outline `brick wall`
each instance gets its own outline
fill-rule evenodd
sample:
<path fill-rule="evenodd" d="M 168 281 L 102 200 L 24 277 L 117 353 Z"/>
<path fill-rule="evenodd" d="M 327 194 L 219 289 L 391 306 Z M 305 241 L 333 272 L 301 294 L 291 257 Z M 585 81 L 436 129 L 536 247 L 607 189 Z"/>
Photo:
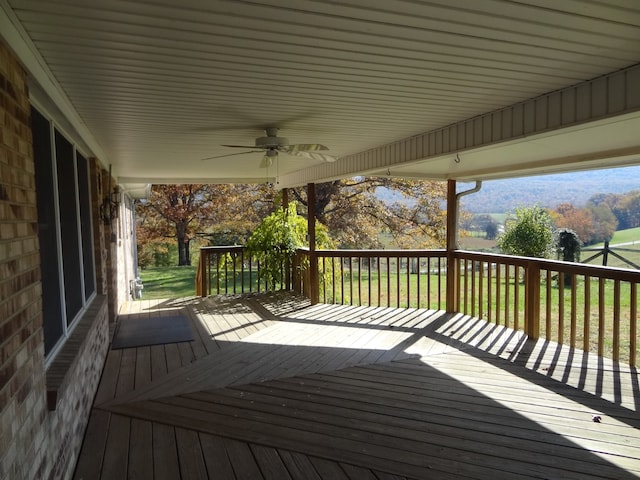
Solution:
<path fill-rule="evenodd" d="M 105 296 L 98 296 L 88 308 L 57 357 L 45 372 L 39 253 L 35 180 L 30 123 L 30 108 L 27 87 L 27 74 L 7 47 L 0 42 L 0 479 L 66 479 L 71 477 L 108 346 L 107 302 Z M 52 411 L 47 406 L 47 398 L 55 398 Z M 104 265 L 96 264 L 97 271 L 105 271 Z"/>
<path fill-rule="evenodd" d="M 108 291 L 107 270 L 106 265 L 109 258 L 106 251 L 105 235 L 104 231 L 105 227 L 99 217 L 100 207 L 104 195 L 103 186 L 103 176 L 107 174 L 96 158 L 89 159 L 92 212 L 94 220 L 93 238 L 94 246 L 94 253 L 96 269 L 96 290 L 98 294 L 106 295 Z"/>
<path fill-rule="evenodd" d="M 92 303 L 66 343 L 62 351 L 47 371 L 47 387 L 49 398 L 55 397 L 50 403 L 49 408 L 56 408 L 48 413 L 47 452 L 44 463 L 40 468 L 41 472 L 31 472 L 28 478 L 68 479 L 72 476 L 82 443 L 87 421 L 100 378 L 109 343 L 108 310 L 105 296 L 99 296 Z M 70 357 L 74 359 L 70 364 L 65 360 Z"/>
<path fill-rule="evenodd" d="M 31 149 L 30 110 L 26 81 L 27 75 L 7 48 L 0 44 L 0 425 L 2 433 L 0 437 L 0 478 L 26 478 L 24 470 L 42 461 L 47 415 L 45 389 L 44 352 L 42 325 L 41 291 L 38 247 L 36 197 L 33 157 Z"/>

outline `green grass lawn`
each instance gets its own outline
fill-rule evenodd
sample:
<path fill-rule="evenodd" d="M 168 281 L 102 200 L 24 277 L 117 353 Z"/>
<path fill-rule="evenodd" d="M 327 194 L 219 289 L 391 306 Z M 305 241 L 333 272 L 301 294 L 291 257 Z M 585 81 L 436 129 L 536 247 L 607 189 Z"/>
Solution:
<path fill-rule="evenodd" d="M 144 269 L 140 271 L 140 277 L 144 286 L 142 293 L 142 299 L 154 299 L 177 298 L 191 296 L 195 295 L 195 278 L 197 266 L 182 266 L 180 267 L 157 267 Z"/>
<path fill-rule="evenodd" d="M 640 265 L 640 228 L 634 228 L 632 229 L 620 230 L 616 232 L 610 242 L 611 250 L 624 258 L 628 261 L 635 265 Z M 621 259 L 617 258 L 613 255 L 608 255 L 607 266 L 622 268 L 633 268 L 633 266 Z M 605 244 L 597 244 L 586 248 L 581 254 L 581 258 L 583 262 L 597 253 L 591 249 L 601 249 Z M 589 261 L 588 264 L 599 265 L 603 265 L 603 257 L 600 256 Z M 617 248 L 618 244 L 623 244 Z"/>
<path fill-rule="evenodd" d="M 613 236 L 612 240 L 610 242 L 612 245 L 621 243 L 636 242 L 640 245 L 640 227 L 635 228 L 616 231 Z"/>

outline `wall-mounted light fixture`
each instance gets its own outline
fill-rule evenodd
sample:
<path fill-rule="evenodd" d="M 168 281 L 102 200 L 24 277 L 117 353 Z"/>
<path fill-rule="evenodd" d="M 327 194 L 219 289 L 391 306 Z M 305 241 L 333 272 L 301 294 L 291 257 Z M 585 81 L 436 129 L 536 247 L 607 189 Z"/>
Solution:
<path fill-rule="evenodd" d="M 113 192 L 109 191 L 111 186 L 112 175 L 111 177 L 112 168 L 109 164 L 109 179 L 107 188 L 108 194 L 104 197 L 100 207 L 100 217 L 104 225 L 110 225 L 112 221 L 118 217 L 119 205 L 119 193 L 118 186 L 114 187 Z"/>

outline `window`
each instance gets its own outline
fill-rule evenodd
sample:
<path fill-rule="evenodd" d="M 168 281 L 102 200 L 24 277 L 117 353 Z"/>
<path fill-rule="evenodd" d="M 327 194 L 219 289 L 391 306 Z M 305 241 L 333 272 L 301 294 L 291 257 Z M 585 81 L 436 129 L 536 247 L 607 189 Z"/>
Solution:
<path fill-rule="evenodd" d="M 79 315 L 95 293 L 95 274 L 91 223 L 89 171 L 88 161 L 76 150 L 75 146 L 36 109 L 32 109 L 32 122 L 41 263 L 45 348 L 45 355 L 50 355 L 65 339 Z"/>

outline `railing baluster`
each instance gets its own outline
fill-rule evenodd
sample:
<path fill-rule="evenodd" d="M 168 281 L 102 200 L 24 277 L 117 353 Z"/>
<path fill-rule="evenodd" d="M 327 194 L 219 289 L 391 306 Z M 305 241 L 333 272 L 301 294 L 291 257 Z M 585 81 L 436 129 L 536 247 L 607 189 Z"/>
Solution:
<path fill-rule="evenodd" d="M 614 280 L 614 294 L 613 317 L 613 360 L 617 362 L 620 357 L 620 280 Z"/>
<path fill-rule="evenodd" d="M 496 276 L 495 280 L 496 288 L 495 296 L 496 300 L 496 304 L 495 311 L 496 309 L 495 323 L 500 326 L 501 301 L 502 290 L 501 285 L 501 263 L 496 262 Z"/>
<path fill-rule="evenodd" d="M 411 274 L 410 257 L 406 257 L 406 267 L 407 271 L 406 280 L 407 286 L 406 299 L 407 303 L 406 308 L 410 308 L 411 306 L 411 288 L 410 281 L 411 277 L 410 276 Z"/>
<path fill-rule="evenodd" d="M 483 319 L 484 313 L 484 268 L 485 262 L 480 260 L 478 280 L 478 317 Z"/>
<path fill-rule="evenodd" d="M 598 332 L 597 347 L 599 356 L 604 356 L 604 345 L 605 323 L 605 280 L 603 277 L 599 277 L 598 292 L 599 297 L 598 301 L 599 305 Z"/>
<path fill-rule="evenodd" d="M 638 345 L 637 340 L 638 331 L 637 327 L 638 313 L 638 304 L 637 300 L 638 292 L 638 285 L 630 283 L 630 321 L 629 362 L 629 366 L 636 367 Z"/>
<path fill-rule="evenodd" d="M 513 300 L 512 304 L 513 308 L 513 314 L 512 314 L 514 329 L 519 331 L 520 327 L 520 284 L 519 280 L 520 276 L 520 267 L 515 263 L 512 270 L 513 294 Z"/>
<path fill-rule="evenodd" d="M 564 272 L 559 272 L 558 279 L 558 329 L 557 342 L 562 345 L 564 341 L 564 313 L 565 309 L 564 288 Z"/>
<path fill-rule="evenodd" d="M 387 307 L 391 307 L 391 258 L 387 256 Z"/>
<path fill-rule="evenodd" d="M 491 299 L 493 295 L 492 296 L 493 288 L 492 289 L 493 282 L 493 262 L 488 262 L 487 281 L 487 319 L 490 323 L 492 320 L 492 314 L 493 312 Z"/>
<path fill-rule="evenodd" d="M 431 308 L 432 297 L 431 288 L 432 283 L 431 280 L 431 259 L 429 256 L 427 259 L 427 302 L 428 308 Z M 438 307 L 439 309 L 439 304 Z"/>
<path fill-rule="evenodd" d="M 471 316 L 474 317 L 476 316 L 476 307 L 477 297 L 476 292 L 477 284 L 476 280 L 477 274 L 477 266 L 478 264 L 476 260 L 471 260 L 471 294 L 470 298 L 471 308 Z"/>
<path fill-rule="evenodd" d="M 350 296 L 351 298 L 350 305 L 356 305 L 356 291 L 355 280 L 354 278 L 357 273 L 355 268 L 354 267 L 354 259 L 352 256 L 350 259 Z"/>
<path fill-rule="evenodd" d="M 591 279 L 590 275 L 585 275 L 584 282 L 584 309 L 583 316 L 584 314 L 583 327 L 583 351 L 587 353 L 590 349 L 590 334 L 591 312 Z"/>
<path fill-rule="evenodd" d="M 372 306 L 372 288 L 371 258 L 369 255 L 367 258 L 367 276 L 368 280 L 367 285 L 367 301 L 369 306 Z"/>
<path fill-rule="evenodd" d="M 332 303 L 335 303 L 336 297 L 336 289 L 335 272 L 336 270 L 335 265 L 335 261 L 336 259 L 332 257 L 331 260 L 332 260 L 331 264 L 332 274 Z"/>
<path fill-rule="evenodd" d="M 504 265 L 504 326 L 509 327 L 511 323 L 509 318 L 510 308 L 510 304 L 509 300 L 510 296 L 510 264 L 506 263 Z"/>
<path fill-rule="evenodd" d="M 416 260 L 417 262 L 417 269 L 416 276 L 417 274 L 416 280 L 417 296 L 416 300 L 417 304 L 417 308 L 422 308 L 421 295 L 421 261 L 422 257 L 418 256 Z"/>
<path fill-rule="evenodd" d="M 249 274 L 248 272 L 249 291 L 252 292 L 253 290 L 253 262 L 252 255 L 249 255 L 248 260 L 248 266 Z"/>
<path fill-rule="evenodd" d="M 573 349 L 576 347 L 577 325 L 577 277 L 575 274 L 571 274 L 570 278 L 571 280 L 571 301 L 570 324 L 570 345 Z"/>
<path fill-rule="evenodd" d="M 552 274 L 551 270 L 547 269 L 546 272 L 546 297 L 545 320 L 545 338 L 548 340 L 552 340 L 552 329 L 551 325 L 552 317 Z"/>
<path fill-rule="evenodd" d="M 396 260 L 396 307 L 400 308 L 400 258 L 398 257 L 394 260 Z"/>
<path fill-rule="evenodd" d="M 345 259 L 344 257 L 339 257 L 340 261 L 341 284 L 341 304 L 344 305 L 345 303 L 344 293 L 345 291 L 344 283 L 345 277 L 344 267 Z"/>
<path fill-rule="evenodd" d="M 378 277 L 378 306 L 380 306 L 380 300 L 382 296 L 382 279 L 380 275 L 380 256 L 376 256 L 376 274 Z"/>

